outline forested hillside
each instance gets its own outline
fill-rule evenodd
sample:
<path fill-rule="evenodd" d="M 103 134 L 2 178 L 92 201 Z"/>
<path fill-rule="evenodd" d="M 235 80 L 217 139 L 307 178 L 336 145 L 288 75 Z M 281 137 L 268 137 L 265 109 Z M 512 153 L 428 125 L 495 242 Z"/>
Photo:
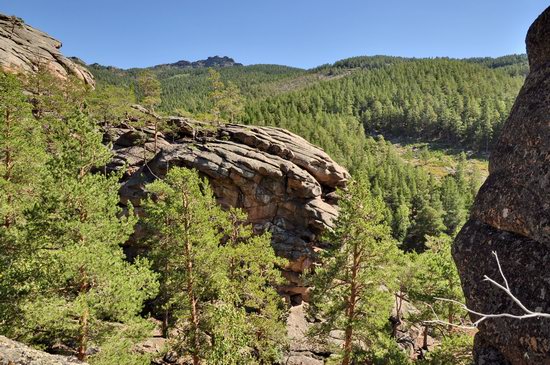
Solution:
<path fill-rule="evenodd" d="M 267 100 L 253 101 L 246 108 L 246 120 L 250 123 L 263 123 L 296 129 L 292 123 L 317 124 L 328 118 L 352 118 L 359 121 L 368 133 L 379 133 L 428 141 L 439 140 L 480 151 L 487 151 L 507 116 L 523 80 L 521 76 L 510 77 L 505 71 L 490 69 L 479 65 L 451 60 L 427 60 L 401 61 L 371 70 L 354 72 L 338 80 L 322 82 L 305 89 L 279 95 Z"/>
<path fill-rule="evenodd" d="M 344 345 L 323 350 L 322 355 L 347 365 L 353 360 L 375 363 L 417 364 L 468 363 L 471 334 L 426 322 L 440 316 L 457 325 L 467 321 L 458 304 L 438 302 L 437 297 L 463 301 L 458 275 L 450 255 L 451 240 L 463 225 L 485 173 L 483 161 L 472 159 L 476 152 L 483 157 L 502 124 L 523 81 L 521 56 L 503 60 L 420 60 L 378 56 L 352 58 L 308 71 L 273 65 L 233 66 L 214 69 L 165 66 L 142 70 L 124 70 L 96 65 L 88 66 L 98 79 L 95 91 L 75 80 L 56 81 L 45 69 L 21 78 L 2 73 L 0 79 L 2 166 L 2 219 L 0 245 L 14 255 L 1 257 L 0 291 L 8 299 L 0 302 L 0 330 L 11 337 L 50 350 L 62 342 L 69 352 L 96 365 L 149 363 L 153 355 L 134 352 L 134 345 L 147 338 L 153 326 L 145 317 L 156 317 L 168 350 L 179 356 L 189 356 L 194 363 L 229 364 L 281 363 L 288 350 L 285 329 L 286 307 L 309 299 L 309 316 L 324 319 L 313 323 L 307 335 L 316 340 L 345 327 Z M 329 191 L 326 185 L 310 190 L 343 208 L 333 230 L 319 240 L 321 267 L 314 271 L 306 267 L 282 274 L 278 269 L 292 265 L 274 254 L 271 232 L 255 236 L 244 211 L 220 209 L 207 182 L 190 169 L 172 168 L 164 178 L 146 186 L 152 197 L 120 207 L 118 191 L 122 174 L 144 173 L 165 142 L 187 137 L 201 149 L 209 137 L 219 144 L 229 143 L 229 135 L 216 134 L 220 125 L 230 122 L 286 128 L 319 146 L 350 170 L 353 177 L 347 191 Z M 404 352 L 398 332 L 408 326 L 415 326 L 418 335 L 437 343 L 430 353 L 415 357 Z M 112 131 L 122 147 L 129 148 L 134 170 L 107 171 L 106 164 L 114 157 L 104 143 Z M 123 251 L 138 220 L 141 225 L 138 245 L 146 258 L 127 259 Z M 299 292 L 283 301 L 276 291 L 291 279 L 300 283 Z M 166 115 L 192 116 L 203 121 L 189 128 L 188 119 L 177 119 L 177 129 Z M 401 307 L 405 301 L 417 308 L 407 314 Z M 303 192 L 298 179 L 286 188 Z M 255 187 L 252 192 L 259 199 L 271 199 Z M 280 143 L 267 148 L 257 141 L 257 149 L 282 148 Z M 237 207 L 249 208 L 236 197 Z M 125 132 L 113 132 L 119 125 Z"/>
<path fill-rule="evenodd" d="M 354 57 L 310 70 L 304 70 L 272 65 L 220 67 L 214 72 L 204 69 L 184 69 L 172 67 L 156 67 L 146 70 L 135 69 L 123 70 L 95 65 L 90 66 L 100 85 L 99 90 L 106 85 L 132 86 L 139 101 L 144 93 L 138 82 L 144 70 L 160 80 L 161 102 L 158 108 L 164 113 L 197 116 L 203 119 L 217 120 L 224 117 L 223 108 L 232 111 L 224 118 L 252 125 L 278 126 L 294 132 L 320 146 L 353 173 L 369 175 L 372 192 L 386 201 L 387 211 L 385 216 L 395 238 L 408 248 L 422 248 L 426 235 L 435 236 L 441 233 L 454 235 L 463 223 L 476 192 L 486 174 L 486 163 L 471 158 L 476 154 L 483 159 L 507 117 L 516 95 L 523 82 L 528 62 L 523 54 L 497 58 L 445 59 L 412 59 L 386 56 Z M 388 141 L 401 141 L 401 147 L 397 148 Z M 423 148 L 410 142 L 428 142 Z M 228 89 L 226 97 L 222 96 L 224 84 Z"/>
<path fill-rule="evenodd" d="M 327 149 L 338 158 L 350 157 L 357 140 L 357 122 L 361 125 L 367 134 L 383 134 L 387 137 L 407 138 L 424 141 L 438 141 L 487 154 L 502 125 L 522 84 L 528 67 L 524 54 L 496 58 L 475 58 L 462 60 L 442 59 L 415 59 L 381 56 L 351 58 L 339 61 L 332 65 L 324 65 L 309 71 L 274 65 L 233 66 L 218 69 L 222 82 L 230 82 L 238 87 L 245 98 L 245 114 L 241 119 L 248 124 L 274 125 L 291 129 Z M 212 100 L 209 96 L 208 73 L 206 69 L 161 68 L 151 68 L 162 84 L 162 102 L 160 109 L 168 113 L 189 113 L 193 115 L 208 113 L 212 107 Z M 100 84 L 133 85 L 141 69 L 122 70 L 95 65 L 90 67 Z"/>

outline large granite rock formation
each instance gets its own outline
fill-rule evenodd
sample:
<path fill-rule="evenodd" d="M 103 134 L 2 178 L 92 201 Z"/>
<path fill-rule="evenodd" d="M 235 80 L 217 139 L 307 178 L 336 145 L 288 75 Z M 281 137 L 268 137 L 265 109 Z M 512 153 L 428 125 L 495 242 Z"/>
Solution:
<path fill-rule="evenodd" d="M 72 357 L 48 354 L 44 352 L 33 349 L 25 345 L 15 341 L 13 341 L 3 336 L 0 336 L 0 365 L 78 365 L 76 364 L 85 365 L 85 363 L 79 361 Z"/>
<path fill-rule="evenodd" d="M 485 275 L 502 282 L 497 265 L 490 251 L 496 251 L 512 291 L 529 310 L 550 312 L 550 272 L 547 266 L 550 262 L 550 7 L 539 16 L 529 29 L 526 41 L 529 60 L 531 70 L 491 155 L 489 167 L 490 175 L 478 194 L 471 217 L 458 236 L 453 247 L 453 255 L 460 273 L 467 304 L 471 309 L 484 313 L 504 313 L 523 314 L 518 305 L 502 291 L 482 279 Z M 483 321 L 476 336 L 474 352 L 477 364 L 550 364 L 550 320 L 537 318 L 522 320 L 502 318 Z"/>
<path fill-rule="evenodd" d="M 299 274 L 311 264 L 315 249 L 314 244 L 320 233 L 331 225 L 337 213 L 334 191 L 339 187 L 344 187 L 349 176 L 348 172 L 336 163 L 325 153 L 302 138 L 283 129 L 268 127 L 254 127 L 231 124 L 217 126 L 184 119 L 175 118 L 167 121 L 176 132 L 158 136 L 155 153 L 154 130 L 147 128 L 137 130 L 130 126 L 122 126 L 106 130 L 106 142 L 112 143 L 115 156 L 108 168 L 114 170 L 126 165 L 128 169 L 121 190 L 122 205 L 129 201 L 139 210 L 141 201 L 146 195 L 145 185 L 157 178 L 162 178 L 173 165 L 194 168 L 209 179 L 213 192 L 222 206 L 243 208 L 248 214 L 248 218 L 257 231 L 272 231 L 272 242 L 276 253 L 291 260 L 285 275 L 289 281 L 289 286 L 282 289 L 293 299 L 300 301 L 307 293 L 307 288 L 300 283 Z M 144 155 L 149 162 L 144 166 Z"/>
<path fill-rule="evenodd" d="M 26 24 L 19 18 L 0 14 L 0 69 L 10 72 L 35 72 L 41 66 L 45 67 L 53 73 L 61 78 L 65 78 L 69 75 L 73 75 L 82 80 L 87 84 L 93 86 L 94 84 L 94 79 L 91 73 L 85 68 L 62 55 L 60 50 L 62 43 L 47 34 Z"/>

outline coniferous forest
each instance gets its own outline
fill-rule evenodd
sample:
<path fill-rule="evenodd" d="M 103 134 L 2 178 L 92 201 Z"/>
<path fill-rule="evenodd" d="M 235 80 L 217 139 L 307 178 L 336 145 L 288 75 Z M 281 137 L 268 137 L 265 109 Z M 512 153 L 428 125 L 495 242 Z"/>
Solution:
<path fill-rule="evenodd" d="M 165 342 L 162 365 L 174 356 L 193 364 L 280 364 L 290 347 L 285 328 L 289 305 L 277 291 L 286 282 L 281 270 L 288 262 L 274 253 L 269 232 L 254 233 L 243 210 L 220 208 L 206 179 L 194 170 L 173 167 L 165 178 L 147 185 L 148 199 L 138 208 L 119 205 L 119 182 L 126 171 L 109 172 L 105 168 L 113 153 L 104 138 L 105 127 L 125 124 L 154 129 L 154 134 L 171 132 L 163 117 L 176 116 L 199 120 L 213 126 L 225 123 L 280 127 L 293 132 L 320 147 L 351 172 L 348 188 L 338 191 L 339 215 L 334 227 L 324 233 L 317 263 L 302 276 L 311 290 L 307 312 L 312 324 L 308 337 L 326 344 L 329 364 L 471 364 L 472 333 L 456 327 L 470 323 L 466 313 L 457 302 L 464 301 L 458 273 L 451 257 L 451 242 L 468 217 L 475 196 L 487 173 L 487 158 L 528 72 L 526 55 L 515 55 L 498 58 L 445 59 L 416 59 L 380 56 L 351 58 L 308 70 L 275 65 L 234 66 L 217 68 L 181 68 L 171 65 L 126 70 L 94 64 L 86 66 L 96 78 L 95 90 L 76 79 L 58 80 L 45 69 L 32 74 L 0 74 L 0 334 L 48 351 L 71 354 L 91 364 L 151 364 L 153 355 L 135 349 L 158 327 Z M 421 329 L 425 344 L 423 352 L 412 358 L 400 346 L 396 331 L 404 325 Z M 139 240 L 140 254 L 127 255 L 126 241 Z M 134 237 L 135 226 L 140 226 L 140 237 Z M 338 342 L 329 340 L 339 333 Z"/>

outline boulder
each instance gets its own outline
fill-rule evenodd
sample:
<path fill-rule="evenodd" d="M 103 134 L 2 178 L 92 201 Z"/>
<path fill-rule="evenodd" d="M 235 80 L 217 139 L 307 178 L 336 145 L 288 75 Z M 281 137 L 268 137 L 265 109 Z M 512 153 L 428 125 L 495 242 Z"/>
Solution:
<path fill-rule="evenodd" d="M 491 154 L 489 165 L 490 174 L 477 196 L 470 219 L 456 238 L 453 248 L 453 256 L 458 267 L 468 307 L 478 312 L 490 314 L 501 313 L 524 314 L 517 304 L 501 290 L 483 280 L 484 274 L 502 283 L 498 267 L 492 252 L 496 252 L 513 294 L 530 310 L 550 313 L 550 271 L 545 269 L 550 260 L 550 7 L 538 17 L 529 30 L 526 41 L 530 67 L 530 72 Z M 504 318 L 493 318 L 481 323 L 475 339 L 474 352 L 476 364 L 550 364 L 550 320 L 538 318 L 523 320 Z M 478 316 L 472 315 L 472 320 L 478 320 Z"/>
<path fill-rule="evenodd" d="M 22 19 L 12 16 L 0 14 L 0 69 L 9 72 L 36 72 L 40 66 L 44 66 L 55 75 L 63 79 L 71 75 L 76 77 L 93 87 L 95 83 L 92 74 L 82 65 L 62 55 L 60 51 L 62 43 L 47 34 L 24 23 Z"/>
<path fill-rule="evenodd" d="M 78 361 L 76 358 L 57 355 L 53 355 L 33 349 L 25 345 L 2 336 L 0 336 L 0 365 L 78 365 L 76 364 L 85 365 L 85 363 Z"/>

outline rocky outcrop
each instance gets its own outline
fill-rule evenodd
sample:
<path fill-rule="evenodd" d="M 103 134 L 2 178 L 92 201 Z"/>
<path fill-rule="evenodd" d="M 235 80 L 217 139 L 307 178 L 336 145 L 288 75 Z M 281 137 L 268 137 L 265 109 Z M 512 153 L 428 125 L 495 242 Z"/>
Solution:
<path fill-rule="evenodd" d="M 207 68 L 211 67 L 218 68 L 236 66 L 242 66 L 242 64 L 235 62 L 235 60 L 229 57 L 225 56 L 222 57 L 218 56 L 212 56 L 204 60 L 200 60 L 192 62 L 184 60 L 176 61 L 178 62 L 168 64 L 164 64 L 153 66 L 153 68 L 165 68 L 169 67 L 176 68 L 181 68 L 185 69 L 190 68 Z"/>
<path fill-rule="evenodd" d="M 248 218 L 257 231 L 270 231 L 275 252 L 289 259 L 290 264 L 285 275 L 291 284 L 284 288 L 288 295 L 299 301 L 307 294 L 307 288 L 301 285 L 298 275 L 311 264 L 316 240 L 321 232 L 331 225 L 337 214 L 334 192 L 339 187 L 344 187 L 349 176 L 348 172 L 336 163 L 325 153 L 302 138 L 282 129 L 270 127 L 254 127 L 232 124 L 218 126 L 175 117 L 167 122 L 176 131 L 167 135 L 160 134 L 156 142 L 157 150 L 155 154 L 154 129 L 145 128 L 138 130 L 130 126 L 123 126 L 109 129 L 106 134 L 106 142 L 112 143 L 115 156 L 108 168 L 115 170 L 125 165 L 129 168 L 121 189 L 121 199 L 123 204 L 129 201 L 139 210 L 140 202 L 146 195 L 145 185 L 157 178 L 163 178 L 170 167 L 181 166 L 195 169 L 208 178 L 215 195 L 222 206 L 243 208 L 248 214 Z M 144 165 L 144 156 L 149 162 Z"/>
<path fill-rule="evenodd" d="M 471 309 L 484 313 L 502 313 L 523 314 L 517 304 L 502 291 L 482 279 L 484 275 L 501 281 L 497 265 L 491 252 L 496 251 L 513 294 L 528 308 L 534 311 L 550 312 L 550 272 L 546 269 L 550 261 L 550 7 L 530 27 L 526 41 L 529 60 L 531 70 L 491 155 L 489 167 L 490 175 L 478 194 L 470 219 L 457 237 L 453 249 L 453 255 L 460 273 L 467 304 Z M 497 318 L 483 321 L 476 336 L 474 352 L 477 364 L 550 364 L 550 320 L 538 318 L 521 320 L 505 318 Z"/>
<path fill-rule="evenodd" d="M 290 308 L 288 328 L 291 346 L 285 364 L 323 364 L 328 351 L 304 339 L 308 325 L 301 302 L 308 299 L 309 289 L 302 281 L 300 275 L 313 261 L 316 249 L 315 245 L 320 234 L 332 224 L 337 215 L 335 189 L 345 187 L 350 174 L 325 153 L 302 138 L 280 128 L 247 126 L 234 124 L 218 125 L 197 122 L 189 119 L 174 118 L 167 121 L 171 133 L 159 134 L 155 145 L 154 128 L 137 128 L 126 125 L 106 129 L 105 142 L 112 144 L 114 157 L 107 169 L 117 170 L 125 166 L 127 170 L 120 192 L 122 204 L 132 203 L 139 214 L 142 199 L 147 195 L 146 184 L 164 176 L 171 167 L 178 166 L 196 169 L 207 178 L 219 203 L 226 207 L 240 207 L 248 213 L 248 219 L 257 232 L 268 231 L 272 232 L 272 244 L 277 254 L 290 260 L 283 273 L 288 283 L 278 288 L 291 304 L 298 305 Z M 134 241 L 139 241 L 139 226 L 135 234 Z"/>
<path fill-rule="evenodd" d="M 0 14 L 0 69 L 9 72 L 33 72 L 37 71 L 39 67 L 45 67 L 54 74 L 61 78 L 65 78 L 70 75 L 76 76 L 87 84 L 93 86 L 94 84 L 94 79 L 91 73 L 85 68 L 62 55 L 60 51 L 62 43 L 47 34 L 24 23 L 20 18 Z"/>
<path fill-rule="evenodd" d="M 0 365 L 78 365 L 76 364 L 85 365 L 85 363 L 79 361 L 75 358 L 57 355 L 53 355 L 33 349 L 25 345 L 2 336 L 0 336 Z"/>

